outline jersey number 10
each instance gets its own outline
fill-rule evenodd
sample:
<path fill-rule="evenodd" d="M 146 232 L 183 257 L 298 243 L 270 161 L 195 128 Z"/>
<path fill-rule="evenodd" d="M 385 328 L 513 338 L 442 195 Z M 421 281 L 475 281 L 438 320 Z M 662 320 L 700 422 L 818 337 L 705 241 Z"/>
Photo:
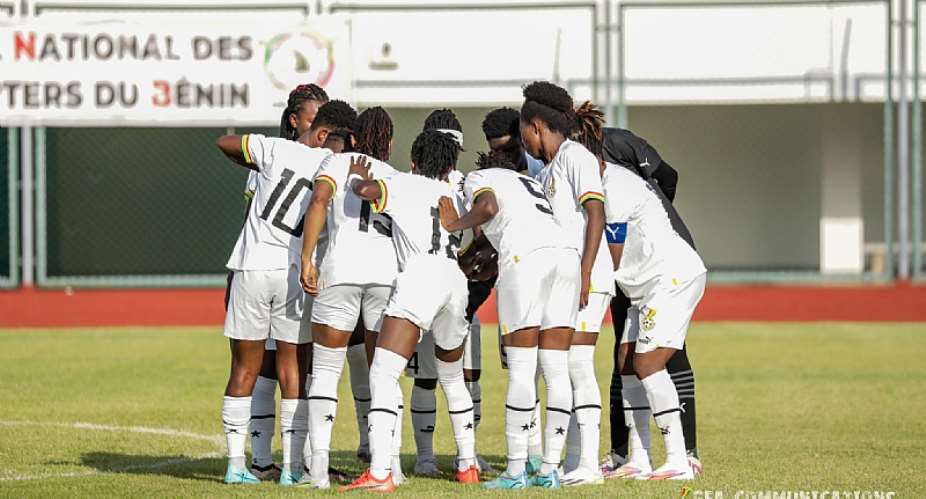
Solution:
<path fill-rule="evenodd" d="M 283 200 L 272 221 L 273 226 L 290 234 L 296 237 L 301 237 L 303 233 L 304 214 L 299 220 L 295 227 L 290 227 L 285 224 L 284 218 L 293 203 L 304 188 L 311 191 L 312 187 L 312 182 L 304 178 L 299 178 Z M 260 218 L 266 221 L 283 192 L 292 180 L 296 172 L 285 168 L 281 174 L 281 179 L 272 192 L 264 209 L 260 215 Z"/>

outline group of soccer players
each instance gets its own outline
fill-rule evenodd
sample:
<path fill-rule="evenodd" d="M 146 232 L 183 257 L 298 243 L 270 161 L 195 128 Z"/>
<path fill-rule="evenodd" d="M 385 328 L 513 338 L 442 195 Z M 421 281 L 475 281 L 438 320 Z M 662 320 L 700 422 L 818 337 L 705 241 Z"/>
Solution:
<path fill-rule="evenodd" d="M 357 457 L 370 463 L 368 470 L 341 489 L 389 492 L 406 480 L 400 461 L 403 396 L 398 377 L 407 370 L 416 377 L 410 405 L 418 453 L 415 474 L 439 475 L 432 449 L 436 384 L 444 390 L 457 450 L 455 477 L 460 483 L 479 483 L 488 466 L 476 453 L 476 429 L 481 417 L 479 324 L 474 315 L 494 287 L 497 299 L 500 346 L 509 375 L 506 402 L 507 469 L 483 487 L 509 489 L 602 483 L 605 476 L 644 479 L 692 479 L 701 469 L 680 401 L 681 388 L 667 369 L 683 351 L 687 326 L 704 290 L 706 270 L 657 183 L 634 171 L 640 165 L 614 164 L 603 114 L 588 101 L 577 108 L 566 90 L 545 81 L 525 86 L 522 109 L 499 108 L 487 114 L 483 127 L 490 152 L 478 155 L 477 169 L 465 177 L 456 167 L 463 144 L 462 127 L 450 109 L 432 112 L 412 145 L 410 173 L 390 167 L 394 126 L 388 112 L 376 106 L 360 113 L 311 84 L 294 89 L 281 118 L 280 138 L 251 135 L 221 137 L 217 145 L 228 158 L 251 170 L 246 192 L 249 202 L 244 226 L 230 258 L 225 335 L 230 338 L 232 362 L 221 413 L 229 450 L 225 483 L 258 483 L 261 479 L 325 490 L 344 477 L 329 466 L 329 452 L 338 406 L 338 382 L 347 361 L 361 438 Z M 617 402 L 612 378 L 612 448 L 604 465 L 598 463 L 601 404 L 593 354 L 604 317 L 615 296 L 627 299 L 621 311 L 627 319 L 615 356 Z M 649 455 L 649 421 L 652 416 L 665 439 L 666 463 L 654 470 Z M 280 427 L 283 461 L 279 469 L 270 457 L 277 381 L 281 392 Z M 537 381 L 542 376 L 547 393 L 542 424 Z M 244 462 L 247 436 L 252 438 L 252 463 Z M 623 416 L 615 429 L 615 405 Z"/>

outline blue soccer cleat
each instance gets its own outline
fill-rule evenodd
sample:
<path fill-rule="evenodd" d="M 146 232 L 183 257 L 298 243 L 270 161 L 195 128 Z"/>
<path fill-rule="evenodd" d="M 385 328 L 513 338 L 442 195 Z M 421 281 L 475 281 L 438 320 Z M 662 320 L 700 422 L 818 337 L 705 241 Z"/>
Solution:
<path fill-rule="evenodd" d="M 527 474 L 532 475 L 539 473 L 541 468 L 542 462 L 542 456 L 538 455 L 529 456 L 525 465 L 525 469 Z"/>
<path fill-rule="evenodd" d="M 522 472 L 521 474 L 514 476 L 509 475 L 508 472 L 505 472 L 493 480 L 489 481 L 483 483 L 483 488 L 488 489 L 521 489 L 529 487 L 527 472 Z"/>
<path fill-rule="evenodd" d="M 293 486 L 299 483 L 302 477 L 302 473 L 298 471 L 294 472 L 288 469 L 283 469 L 280 475 L 279 484 L 282 486 Z"/>
<path fill-rule="evenodd" d="M 559 475 L 558 470 L 554 470 L 547 474 L 537 474 L 532 477 L 530 485 L 533 486 L 545 488 L 561 488 L 562 486 Z"/>
<path fill-rule="evenodd" d="M 229 464 L 223 481 L 227 484 L 259 484 L 260 480 L 249 471 L 245 469 L 241 469 Z"/>

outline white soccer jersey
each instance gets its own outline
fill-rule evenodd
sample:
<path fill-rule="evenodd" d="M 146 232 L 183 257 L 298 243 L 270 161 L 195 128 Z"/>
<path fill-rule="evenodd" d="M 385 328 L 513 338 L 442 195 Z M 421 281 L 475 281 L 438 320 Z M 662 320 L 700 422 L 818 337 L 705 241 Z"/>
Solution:
<path fill-rule="evenodd" d="M 311 195 L 312 179 L 323 160 L 331 154 L 329 149 L 314 148 L 281 138 L 270 138 L 255 134 L 242 136 L 242 148 L 246 162 L 257 167 L 256 184 L 253 200 L 244 225 L 226 266 L 232 270 L 273 270 L 286 268 L 292 263 L 298 263 L 301 256 L 304 214 Z"/>
<path fill-rule="evenodd" d="M 598 159 L 579 143 L 565 139 L 551 162 L 537 174 L 537 180 L 543 185 L 545 194 L 551 205 L 556 221 L 564 229 L 567 245 L 583 253 L 587 218 L 583 205 L 587 201 L 595 199 L 604 201 L 604 197 Z M 614 294 L 615 290 L 610 257 L 603 236 L 592 271 L 591 280 L 591 292 Z"/>
<path fill-rule="evenodd" d="M 373 202 L 374 211 L 391 216 L 393 220 L 393 236 L 400 269 L 404 269 L 407 261 L 416 255 L 429 254 L 455 259 L 461 240 L 460 233 L 450 233 L 445 230 L 440 222 L 438 204 L 440 197 L 447 197 L 456 200 L 458 212 L 465 212 L 450 183 L 410 173 L 399 172 L 388 178 L 378 180 L 382 193 L 381 197 Z"/>
<path fill-rule="evenodd" d="M 398 271 L 395 247 L 392 241 L 392 220 L 388 215 L 373 213 L 371 203 L 358 197 L 347 184 L 351 159 L 366 157 L 370 165 L 370 173 L 373 179 L 387 178 L 397 172 L 391 166 L 374 158 L 357 153 L 335 154 L 326 160 L 315 178 L 315 182 L 326 182 L 331 185 L 334 192 L 327 216 L 326 227 L 328 234 L 328 245 L 319 270 L 321 288 L 342 284 L 368 284 L 391 285 Z"/>
<path fill-rule="evenodd" d="M 553 217 L 553 212 L 549 202 L 545 197 L 542 185 L 535 180 L 511 170 L 502 168 L 489 168 L 471 172 L 466 178 L 464 189 L 467 204 L 471 207 L 478 197 L 487 192 L 493 192 L 499 208 L 495 216 L 481 227 L 492 246 L 499 252 L 500 267 L 517 262 L 526 255 L 540 248 L 550 247 L 565 248 L 570 246 L 565 240 L 562 230 Z"/>
<path fill-rule="evenodd" d="M 464 210 L 468 212 L 472 205 L 467 200 L 464 191 L 464 187 L 465 177 L 463 173 L 455 169 L 448 173 L 448 181 L 452 186 L 456 199 L 457 206 L 462 206 Z M 467 229 L 462 231 L 458 254 L 461 255 L 467 251 L 474 241 L 474 233 L 472 229 Z"/>
<path fill-rule="evenodd" d="M 662 279 L 674 285 L 689 281 L 707 272 L 697 252 L 673 229 L 664 206 L 650 184 L 625 168 L 608 163 L 604 173 L 603 180 L 606 197 L 606 236 L 609 242 L 624 244 L 623 251 L 619 267 L 614 273 L 614 278 L 630 299 L 640 299 L 645 293 L 646 285 Z"/>

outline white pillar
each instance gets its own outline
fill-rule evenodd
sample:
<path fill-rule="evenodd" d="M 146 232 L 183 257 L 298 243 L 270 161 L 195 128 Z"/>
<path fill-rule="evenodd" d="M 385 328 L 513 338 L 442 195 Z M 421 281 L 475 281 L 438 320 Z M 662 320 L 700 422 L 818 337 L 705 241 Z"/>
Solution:
<path fill-rule="evenodd" d="M 844 273 L 861 273 L 864 269 L 864 224 L 862 216 L 861 170 L 862 144 L 860 114 L 850 106 L 840 105 L 826 105 L 820 110 L 826 114 L 821 140 L 821 178 L 820 261 L 820 271 L 825 274 Z"/>

